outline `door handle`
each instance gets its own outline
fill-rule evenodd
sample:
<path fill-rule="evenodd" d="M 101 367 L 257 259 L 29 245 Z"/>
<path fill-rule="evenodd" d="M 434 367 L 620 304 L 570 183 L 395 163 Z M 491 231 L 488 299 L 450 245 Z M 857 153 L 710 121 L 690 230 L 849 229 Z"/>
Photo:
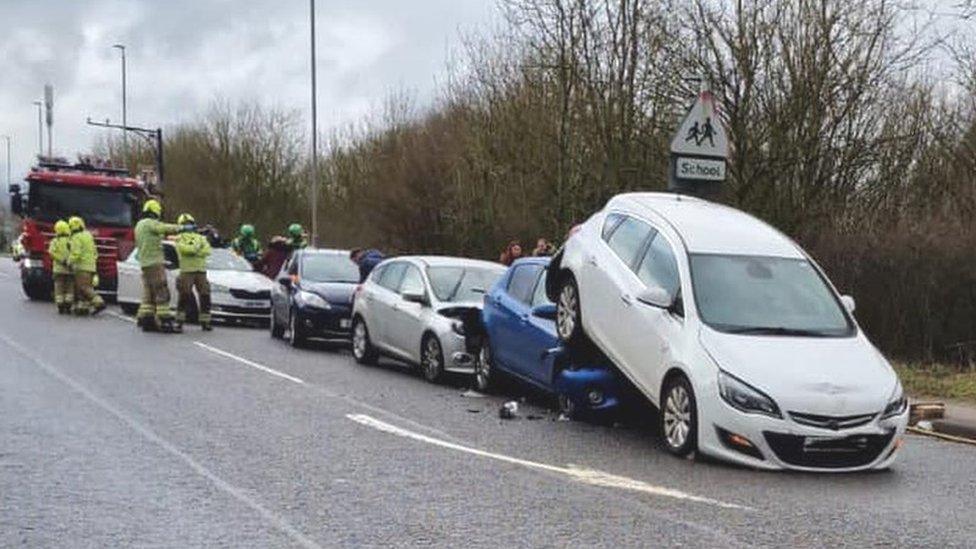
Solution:
<path fill-rule="evenodd" d="M 598 266 L 598 262 L 596 257 L 595 255 L 592 255 L 588 256 L 587 261 L 591 266 Z"/>
<path fill-rule="evenodd" d="M 529 321 L 529 315 L 527 314 L 522 314 L 521 316 L 520 314 L 520 319 L 523 324 L 527 324 Z"/>
<path fill-rule="evenodd" d="M 621 293 L 620 296 L 621 301 L 628 307 L 633 305 L 633 299 L 630 295 L 626 293 Z"/>

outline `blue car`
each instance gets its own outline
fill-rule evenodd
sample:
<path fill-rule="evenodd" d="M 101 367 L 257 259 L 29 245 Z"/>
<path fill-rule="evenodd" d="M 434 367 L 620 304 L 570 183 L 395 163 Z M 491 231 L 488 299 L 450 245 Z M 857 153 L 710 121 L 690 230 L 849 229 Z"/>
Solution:
<path fill-rule="evenodd" d="M 592 363 L 575 358 L 560 344 L 555 325 L 556 306 L 547 298 L 545 290 L 545 275 L 550 258 L 534 257 L 517 260 L 485 296 L 482 318 L 487 337 L 475 367 L 475 383 L 478 390 L 487 392 L 493 389 L 502 374 L 557 396 L 561 411 L 572 417 L 584 412 L 606 412 L 620 405 L 620 384 L 616 372 L 605 363 Z"/>
<path fill-rule="evenodd" d="M 288 341 L 295 347 L 301 346 L 310 338 L 335 339 L 351 339 L 351 317 L 353 296 L 359 281 L 359 268 L 351 260 L 346 250 L 310 249 L 298 250 L 284 263 L 275 281 L 271 294 L 270 332 L 273 338 L 283 338 L 287 333 Z"/>

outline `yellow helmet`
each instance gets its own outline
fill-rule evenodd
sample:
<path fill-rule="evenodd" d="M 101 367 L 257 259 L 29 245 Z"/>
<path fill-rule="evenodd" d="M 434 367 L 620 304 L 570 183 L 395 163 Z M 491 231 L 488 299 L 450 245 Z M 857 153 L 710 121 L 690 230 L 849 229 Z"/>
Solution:
<path fill-rule="evenodd" d="M 66 221 L 62 220 L 58 220 L 54 225 L 54 231 L 57 236 L 68 236 L 72 233 L 69 225 Z"/>
<path fill-rule="evenodd" d="M 162 205 L 158 200 L 154 199 L 149 199 L 144 203 L 143 208 L 143 213 L 150 213 L 158 217 L 162 217 Z"/>
<path fill-rule="evenodd" d="M 181 213 L 177 219 L 177 224 L 180 225 L 195 224 L 195 220 L 191 214 L 187 213 Z"/>
<path fill-rule="evenodd" d="M 69 228 L 71 232 L 76 232 L 81 231 L 85 229 L 85 222 L 81 217 L 77 216 L 71 216 L 68 221 Z"/>

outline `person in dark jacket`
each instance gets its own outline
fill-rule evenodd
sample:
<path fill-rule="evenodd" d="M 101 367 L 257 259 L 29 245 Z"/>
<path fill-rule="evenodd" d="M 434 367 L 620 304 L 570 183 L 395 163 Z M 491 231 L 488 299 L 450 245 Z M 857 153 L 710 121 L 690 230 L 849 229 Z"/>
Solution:
<path fill-rule="evenodd" d="M 360 274 L 360 283 L 364 282 L 376 266 L 386 258 L 382 253 L 375 249 L 365 249 L 357 248 L 350 251 L 350 259 L 358 265 Z"/>

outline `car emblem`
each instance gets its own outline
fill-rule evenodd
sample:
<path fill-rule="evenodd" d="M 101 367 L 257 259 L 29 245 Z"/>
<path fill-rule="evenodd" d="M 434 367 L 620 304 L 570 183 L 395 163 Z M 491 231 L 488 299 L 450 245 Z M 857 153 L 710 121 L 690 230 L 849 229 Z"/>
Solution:
<path fill-rule="evenodd" d="M 840 426 L 839 421 L 835 419 L 830 419 L 827 423 L 827 427 L 832 430 L 839 430 Z"/>

